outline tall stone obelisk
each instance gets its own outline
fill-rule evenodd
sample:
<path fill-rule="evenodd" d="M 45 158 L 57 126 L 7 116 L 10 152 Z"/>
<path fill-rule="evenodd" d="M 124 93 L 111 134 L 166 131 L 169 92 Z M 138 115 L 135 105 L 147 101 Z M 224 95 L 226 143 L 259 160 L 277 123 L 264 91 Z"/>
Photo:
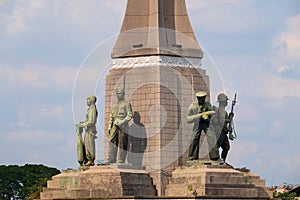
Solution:
<path fill-rule="evenodd" d="M 84 167 L 75 170 L 69 169 L 55 176 L 49 181 L 41 194 L 41 199 L 45 200 L 60 199 L 136 199 L 153 199 L 196 199 L 200 198 L 235 199 L 270 199 L 272 195 L 265 185 L 265 181 L 258 176 L 245 169 L 238 171 L 227 165 L 220 165 L 216 166 L 200 164 L 193 166 L 184 166 L 187 159 L 187 153 L 190 143 L 191 126 L 186 123 L 186 114 L 188 105 L 194 101 L 195 92 L 201 90 L 209 93 L 209 80 L 201 66 L 201 61 L 203 54 L 194 34 L 190 24 L 184 0 L 128 0 L 126 12 L 122 28 L 112 53 L 113 65 L 106 78 L 105 126 L 107 131 L 110 112 L 112 105 L 116 99 L 114 90 L 121 87 L 125 89 L 126 95 L 125 99 L 131 103 L 135 118 L 129 128 L 130 141 L 127 161 L 134 166 L 124 164 Z M 105 152 L 108 151 L 108 133 L 106 133 Z M 205 151 L 200 151 L 200 156 L 205 156 Z M 136 166 L 145 166 L 145 170 Z M 183 166 L 174 169 L 177 166 Z"/>
<path fill-rule="evenodd" d="M 141 143 L 129 141 L 128 161 L 141 159 L 142 165 L 151 172 L 159 194 L 163 189 L 161 183 L 165 181 L 162 174 L 170 172 L 177 166 L 185 164 L 187 157 L 186 153 L 190 144 L 191 125 L 186 123 L 186 114 L 188 105 L 194 101 L 196 92 L 201 90 L 209 93 L 209 78 L 201 67 L 201 61 L 203 53 L 192 29 L 186 7 L 185 0 L 128 0 L 126 12 L 121 30 L 112 52 L 113 65 L 106 79 L 105 129 L 107 131 L 111 106 L 116 101 L 115 88 L 125 88 L 125 99 L 132 104 L 132 110 L 139 116 L 140 128 L 146 130 L 133 133 L 129 131 L 130 138 L 137 138 L 145 141 Z M 108 133 L 106 133 L 105 155 L 107 159 L 108 147 Z"/>

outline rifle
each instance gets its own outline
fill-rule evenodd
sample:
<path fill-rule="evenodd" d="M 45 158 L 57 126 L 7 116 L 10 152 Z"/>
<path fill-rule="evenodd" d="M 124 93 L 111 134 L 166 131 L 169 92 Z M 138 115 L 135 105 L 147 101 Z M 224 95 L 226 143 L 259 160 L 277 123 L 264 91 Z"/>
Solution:
<path fill-rule="evenodd" d="M 230 131 L 229 132 L 229 139 L 232 140 L 236 139 L 237 137 L 237 136 L 234 126 L 233 120 L 234 114 L 233 109 L 234 111 L 234 106 L 236 105 L 237 101 L 237 93 L 235 93 L 234 98 L 232 102 L 231 111 L 229 115 L 229 122 L 228 126 Z"/>

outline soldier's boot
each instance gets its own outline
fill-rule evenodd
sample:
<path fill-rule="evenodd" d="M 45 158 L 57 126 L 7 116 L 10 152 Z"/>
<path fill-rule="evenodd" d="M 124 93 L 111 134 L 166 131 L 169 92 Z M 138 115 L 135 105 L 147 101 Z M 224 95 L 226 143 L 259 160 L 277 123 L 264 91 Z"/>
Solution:
<path fill-rule="evenodd" d="M 126 158 L 127 151 L 120 148 L 119 150 L 119 154 L 117 162 L 120 163 L 124 163 Z"/>
<path fill-rule="evenodd" d="M 108 163 L 114 163 L 116 162 L 117 152 L 117 148 L 116 144 L 115 144 L 111 142 L 109 144 L 109 152 L 108 159 Z"/>

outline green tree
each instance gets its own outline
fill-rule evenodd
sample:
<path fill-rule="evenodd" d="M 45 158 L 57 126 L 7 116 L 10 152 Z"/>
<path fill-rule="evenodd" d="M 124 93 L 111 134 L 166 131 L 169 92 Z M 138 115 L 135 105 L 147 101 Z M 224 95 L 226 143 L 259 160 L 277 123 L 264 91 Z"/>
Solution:
<path fill-rule="evenodd" d="M 53 176 L 61 172 L 57 169 L 48 167 L 41 165 L 35 165 L 27 164 L 23 166 L 12 165 L 8 166 L 3 166 L 5 165 L 0 166 L 0 199 L 7 200 L 27 199 L 31 199 L 38 198 L 39 194 L 42 190 L 42 188 L 46 186 L 47 181 Z"/>
<path fill-rule="evenodd" d="M 273 197 L 282 199 L 283 200 L 292 200 L 298 195 L 295 193 L 291 193 L 285 192 L 283 193 L 273 193 Z"/>

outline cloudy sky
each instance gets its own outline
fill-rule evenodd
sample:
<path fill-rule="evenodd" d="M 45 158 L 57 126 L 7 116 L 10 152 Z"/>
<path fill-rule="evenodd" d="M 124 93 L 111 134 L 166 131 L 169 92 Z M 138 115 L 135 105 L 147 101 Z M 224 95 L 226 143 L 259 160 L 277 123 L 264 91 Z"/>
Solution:
<path fill-rule="evenodd" d="M 77 89 L 81 83 L 87 83 L 80 76 L 88 57 L 94 65 L 99 57 L 92 59 L 95 46 L 101 49 L 96 55 L 103 55 L 98 64 L 104 67 L 110 62 L 109 54 L 111 47 L 120 28 L 125 10 L 126 0 L 42 0 L 0 0 L 0 92 L 1 96 L 0 113 L 0 164 L 13 164 L 40 163 L 61 169 L 77 167 L 76 156 L 76 135 L 73 124 L 80 118 L 84 119 L 85 94 Z M 228 161 L 236 167 L 247 167 L 267 180 L 267 184 L 300 183 L 299 117 L 300 109 L 300 0 L 187 0 L 191 22 L 199 42 L 216 64 L 223 80 L 227 93 L 231 96 L 238 91 L 238 103 L 236 111 L 236 127 L 239 139 L 233 142 Z M 99 72 L 94 72 L 92 79 L 99 83 Z M 97 145 L 98 159 L 102 156 L 101 146 Z M 90 88 L 89 92 L 97 91 L 93 82 Z M 82 105 L 82 109 L 76 108 L 77 104 Z M 100 112 L 104 109 L 99 105 Z"/>

